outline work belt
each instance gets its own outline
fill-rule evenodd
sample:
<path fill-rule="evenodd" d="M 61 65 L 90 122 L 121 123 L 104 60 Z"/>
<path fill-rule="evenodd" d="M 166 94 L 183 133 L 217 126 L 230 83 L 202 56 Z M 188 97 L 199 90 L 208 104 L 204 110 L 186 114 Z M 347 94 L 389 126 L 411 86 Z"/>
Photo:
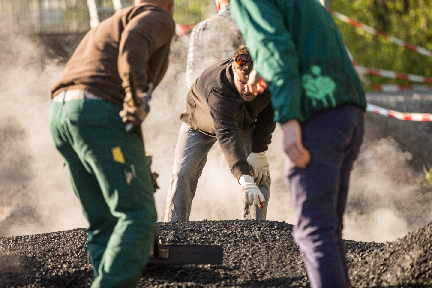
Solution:
<path fill-rule="evenodd" d="M 103 100 L 102 98 L 86 91 L 77 89 L 73 89 L 71 90 L 66 90 L 61 92 L 52 99 L 53 102 L 66 102 L 76 100 L 86 99 L 91 100 Z"/>

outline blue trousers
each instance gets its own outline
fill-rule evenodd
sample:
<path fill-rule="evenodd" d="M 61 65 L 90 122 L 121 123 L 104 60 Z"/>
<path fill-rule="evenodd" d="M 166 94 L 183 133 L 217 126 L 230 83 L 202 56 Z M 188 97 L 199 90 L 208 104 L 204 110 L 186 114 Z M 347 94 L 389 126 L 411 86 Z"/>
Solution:
<path fill-rule="evenodd" d="M 212 147 L 217 141 L 216 137 L 212 137 L 195 130 L 188 125 L 183 123 L 181 127 L 176 147 L 173 172 L 171 175 L 171 182 L 168 194 L 164 220 L 165 222 L 188 221 L 191 211 L 192 201 L 195 195 L 197 184 L 207 161 L 207 155 Z M 243 198 L 243 212 L 242 219 L 265 220 L 270 193 L 270 176 L 266 182 L 258 187 L 263 194 L 266 200 L 263 204 L 263 210 L 254 205 L 246 204 Z M 241 139 L 245 151 L 245 155 L 249 155 L 251 151 L 251 137 L 253 130 L 242 132 Z M 240 197 L 240 185 L 238 192 Z"/>
<path fill-rule="evenodd" d="M 358 156 L 364 133 L 364 114 L 362 109 L 353 105 L 346 105 L 317 114 L 309 120 L 301 124 L 303 143 L 311 156 L 311 161 L 304 169 L 295 167 L 287 156 L 287 179 L 290 191 L 294 214 L 296 221 L 293 234 L 295 240 L 302 252 L 308 276 L 312 287 L 345 288 L 350 286 L 348 271 L 345 254 L 345 245 L 342 237 L 343 219 L 347 198 L 350 175 L 353 165 Z"/>

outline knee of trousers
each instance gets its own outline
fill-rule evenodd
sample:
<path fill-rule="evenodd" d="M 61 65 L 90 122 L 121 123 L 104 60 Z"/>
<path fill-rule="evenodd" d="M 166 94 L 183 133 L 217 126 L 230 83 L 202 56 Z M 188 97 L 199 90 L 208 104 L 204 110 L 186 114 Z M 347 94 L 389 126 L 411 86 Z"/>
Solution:
<path fill-rule="evenodd" d="M 264 196 L 266 200 L 266 203 L 269 200 L 270 196 L 270 187 L 271 181 L 270 177 L 262 184 L 258 185 L 258 189 L 259 188 L 261 192 Z"/>
<path fill-rule="evenodd" d="M 300 225 L 295 225 L 293 233 L 293 237 L 296 243 L 300 246 L 305 245 L 311 247 L 316 247 L 321 246 L 332 245 L 338 242 L 339 237 L 335 231 L 336 231 L 335 225 L 331 225 L 329 222 L 327 225 L 321 225 L 305 224 L 300 222 Z"/>

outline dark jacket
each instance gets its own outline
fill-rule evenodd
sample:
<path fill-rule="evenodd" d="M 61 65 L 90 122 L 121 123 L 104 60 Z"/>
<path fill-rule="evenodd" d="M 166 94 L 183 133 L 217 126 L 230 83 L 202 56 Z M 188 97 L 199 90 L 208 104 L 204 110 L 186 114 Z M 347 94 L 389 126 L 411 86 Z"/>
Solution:
<path fill-rule="evenodd" d="M 148 82 L 152 82 L 155 88 L 162 79 L 168 67 L 168 59 L 171 41 L 175 32 L 175 23 L 170 14 L 160 7 L 148 4 L 143 4 L 126 8 L 115 14 L 88 32 L 77 48 L 69 61 L 61 78 L 54 86 L 51 91 L 52 98 L 63 90 L 70 89 L 80 89 L 85 90 L 117 105 L 122 106 L 125 95 L 129 88 L 129 70 L 136 72 L 137 88 L 144 90 Z"/>
<path fill-rule="evenodd" d="M 275 128 L 275 123 L 273 120 L 274 113 L 270 102 L 270 93 L 267 91 L 258 95 L 252 102 L 245 102 L 241 97 L 234 83 L 234 77 L 232 67 L 232 61 L 228 59 L 211 66 L 204 71 L 192 86 L 187 95 L 187 107 L 185 112 L 181 115 L 180 119 L 196 130 L 208 135 L 216 137 L 224 154 L 233 175 L 238 179 L 245 174 L 250 174 L 248 163 L 240 137 L 240 133 L 253 128 L 252 145 L 252 152 L 262 152 L 267 150 L 268 146 L 271 142 L 271 136 Z"/>

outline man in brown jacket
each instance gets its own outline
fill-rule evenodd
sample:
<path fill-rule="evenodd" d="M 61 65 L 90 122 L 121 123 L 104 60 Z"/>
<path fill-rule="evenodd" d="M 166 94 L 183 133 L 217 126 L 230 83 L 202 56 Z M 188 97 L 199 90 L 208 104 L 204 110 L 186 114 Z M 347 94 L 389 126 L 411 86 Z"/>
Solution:
<path fill-rule="evenodd" d="M 186 110 L 181 116 L 182 124 L 176 146 L 174 166 L 168 196 L 164 220 L 168 222 L 187 221 L 190 215 L 192 202 L 199 178 L 206 163 L 208 152 L 214 144 L 218 142 L 234 177 L 239 181 L 244 198 L 243 219 L 265 220 L 268 202 L 270 195 L 269 189 L 270 185 L 269 168 L 265 152 L 271 142 L 271 137 L 275 127 L 273 119 L 273 111 L 270 101 L 270 94 L 267 90 L 256 96 L 249 91 L 247 87 L 248 76 L 253 66 L 247 49 L 243 44 L 236 52 L 233 57 L 213 65 L 206 69 L 192 86 L 187 96 Z"/>
<path fill-rule="evenodd" d="M 92 287 L 136 287 L 142 271 L 146 264 L 154 240 L 157 216 L 153 195 L 152 182 L 139 134 L 134 131 L 126 131 L 125 122 L 133 122 L 139 128 L 148 111 L 145 99 L 147 87 L 150 82 L 155 88 L 162 79 L 167 69 L 170 44 L 175 32 L 175 24 L 172 17 L 173 0 L 135 0 L 135 6 L 126 8 L 101 23 L 87 33 L 68 62 L 61 78 L 51 90 L 52 101 L 49 118 L 51 132 L 55 145 L 62 155 L 69 170 L 72 185 L 81 203 L 83 212 L 89 223 L 87 228 L 88 238 L 87 243 L 95 277 Z M 143 103 L 137 106 L 131 105 L 130 96 L 129 71 L 136 73 L 137 93 Z"/>

